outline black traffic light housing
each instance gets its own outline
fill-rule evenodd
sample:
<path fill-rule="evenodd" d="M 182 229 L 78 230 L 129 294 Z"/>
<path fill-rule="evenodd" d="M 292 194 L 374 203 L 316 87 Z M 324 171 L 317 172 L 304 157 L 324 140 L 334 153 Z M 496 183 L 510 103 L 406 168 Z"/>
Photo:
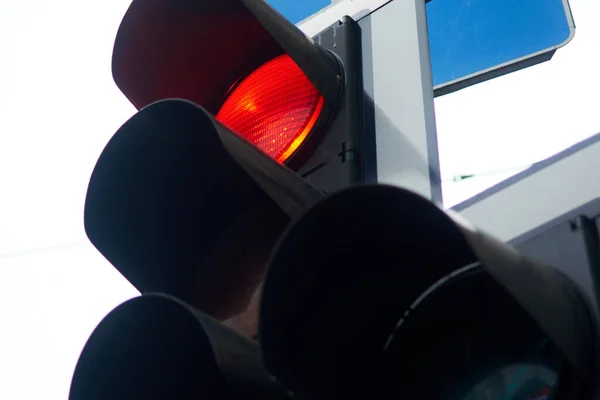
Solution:
<path fill-rule="evenodd" d="M 575 398 L 590 398 L 598 351 L 597 320 L 578 287 L 554 269 L 531 260 L 410 191 L 386 186 L 367 186 L 374 147 L 372 123 L 362 89 L 360 27 L 348 17 L 310 39 L 261 0 L 134 0 L 121 25 L 114 45 L 113 72 L 117 84 L 139 111 L 119 129 L 101 154 L 90 180 L 84 214 L 86 232 L 92 243 L 143 295 L 119 306 L 102 321 L 85 346 L 74 374 L 70 400 L 97 398 L 205 398 L 209 399 L 296 398 L 384 398 L 391 395 L 430 400 L 467 394 L 480 378 L 512 363 L 533 360 L 554 369 L 558 384 L 552 389 Z M 288 54 L 324 99 L 324 110 L 309 137 L 283 166 L 215 118 L 229 91 L 261 65 L 281 54 Z M 260 345 L 229 330 L 219 322 L 241 312 L 261 282 Z M 533 357 L 527 352 L 537 346 L 544 350 Z"/>
<path fill-rule="evenodd" d="M 349 188 L 326 197 L 309 210 L 286 231 L 272 257 L 263 287 L 260 319 L 260 337 L 266 367 L 284 384 L 301 397 L 343 398 L 349 396 L 379 398 L 462 399 L 485 378 L 516 364 L 530 363 L 553 369 L 556 381 L 553 390 L 569 396 L 555 398 L 584 399 L 594 390 L 598 351 L 597 316 L 593 313 L 589 300 L 572 280 L 554 268 L 528 259 L 511 247 L 480 231 L 456 215 L 448 213 L 419 195 L 404 189 L 380 185 Z"/>
<path fill-rule="evenodd" d="M 163 394 L 181 391 L 183 399 L 204 396 L 209 399 L 280 398 L 344 398 L 348 397 L 441 399 L 518 398 L 536 393 L 558 399 L 591 399 L 597 389 L 598 355 L 598 315 L 593 312 L 589 299 L 570 278 L 552 267 L 526 258 L 519 252 L 409 190 L 380 185 L 347 188 L 316 201 L 288 227 L 271 254 L 260 306 L 260 345 L 241 337 L 195 308 L 169 296 L 148 294 L 122 305 L 106 317 L 86 344 L 73 378 L 71 399 L 93 398 L 94 393 L 114 398 L 164 398 Z M 210 379 L 192 379 L 200 371 Z M 153 106 L 181 104 L 167 100 Z"/>
<path fill-rule="evenodd" d="M 97 163 L 90 181 L 85 208 L 85 226 L 87 234 L 98 250 L 141 292 L 165 292 L 176 296 L 217 318 L 225 319 L 239 311 L 239 303 L 249 298 L 261 279 L 270 250 L 290 219 L 321 197 L 322 193 L 214 120 L 210 114 L 192 102 L 172 99 L 157 102 L 143 109 L 122 126 L 106 146 Z"/>
<path fill-rule="evenodd" d="M 255 400 L 275 400 L 290 399 L 287 388 L 277 382 L 262 364 L 260 350 L 253 341 L 223 326 L 219 321 L 209 317 L 177 299 L 161 294 L 147 294 L 124 302 L 106 316 L 89 338 L 75 370 L 69 398 L 74 399 L 99 400 L 174 399 L 183 400 L 236 398 Z"/>
<path fill-rule="evenodd" d="M 364 113 L 360 27 L 351 18 L 345 18 L 311 40 L 262 0 L 134 0 L 123 19 L 115 41 L 112 64 L 114 79 L 120 89 L 140 111 L 119 129 L 102 153 L 90 180 L 85 209 L 85 230 L 95 247 L 141 292 L 164 292 L 178 297 L 217 318 L 224 319 L 239 312 L 262 278 L 268 256 L 277 238 L 288 223 L 324 193 L 366 181 L 368 160 L 374 145 L 369 135 L 375 134 L 363 121 Z M 232 87 L 259 66 L 281 54 L 288 54 L 301 69 L 325 100 L 324 111 L 307 139 L 283 167 L 266 157 L 218 121 L 215 116 Z"/>

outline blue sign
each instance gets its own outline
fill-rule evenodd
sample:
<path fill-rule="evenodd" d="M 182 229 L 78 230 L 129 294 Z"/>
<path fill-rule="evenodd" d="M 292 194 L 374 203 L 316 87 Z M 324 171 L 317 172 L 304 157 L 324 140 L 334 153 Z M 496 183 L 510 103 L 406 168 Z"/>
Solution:
<path fill-rule="evenodd" d="M 269 4 L 285 17 L 293 23 L 296 24 L 323 9 L 331 4 L 331 0 L 266 0 Z"/>
<path fill-rule="evenodd" d="M 556 50 L 570 41 L 574 34 L 575 28 L 567 0 L 432 0 L 427 3 L 427 12 L 431 59 L 434 86 L 438 95 L 451 92 L 481 81 L 550 59 Z M 297 23 L 330 5 L 330 0 L 266 0 L 275 8 L 293 23 Z"/>
<path fill-rule="evenodd" d="M 548 60 L 556 49 L 566 44 L 573 37 L 575 28 L 567 0 L 431 0 L 427 5 L 427 11 L 433 82 L 436 89 L 470 78 L 479 81 L 492 77 L 511 72 L 517 69 Z"/>

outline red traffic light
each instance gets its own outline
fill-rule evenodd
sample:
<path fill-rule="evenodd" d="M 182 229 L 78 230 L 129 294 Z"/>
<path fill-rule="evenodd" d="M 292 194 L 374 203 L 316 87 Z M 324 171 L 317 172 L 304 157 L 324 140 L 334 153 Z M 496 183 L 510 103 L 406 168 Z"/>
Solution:
<path fill-rule="evenodd" d="M 264 272 L 270 251 L 285 226 L 325 193 L 365 180 L 366 164 L 372 162 L 374 138 L 364 138 L 363 132 L 374 133 L 362 117 L 368 107 L 362 84 L 361 30 L 357 22 L 347 17 L 311 39 L 262 0 L 133 0 L 119 27 L 113 51 L 112 68 L 115 84 L 140 111 L 122 126 L 107 145 L 94 170 L 87 193 L 85 216 L 86 233 L 96 248 L 142 293 L 158 291 L 173 295 L 216 318 L 227 319 L 243 311 Z"/>
<path fill-rule="evenodd" d="M 290 56 L 325 99 L 326 107 L 337 109 L 342 83 L 337 77 L 344 75 L 336 57 L 312 41 L 293 24 L 284 18 L 265 2 L 261 0 L 133 0 L 118 30 L 113 51 L 112 65 L 113 77 L 118 87 L 138 109 L 165 98 L 181 98 L 195 102 L 214 115 L 223 104 L 224 94 L 237 81 L 276 57 L 285 54 Z"/>
<path fill-rule="evenodd" d="M 324 98 L 288 54 L 282 55 L 267 62 L 253 72 L 232 89 L 216 116 L 219 121 L 243 137 L 279 162 L 284 163 L 303 143 L 319 118 L 323 108 Z"/>
<path fill-rule="evenodd" d="M 141 109 L 159 100 L 170 98 L 182 98 L 196 103 L 213 115 L 218 115 L 218 120 L 280 163 L 287 163 L 313 131 L 323 133 L 341 108 L 345 72 L 340 58 L 314 42 L 262 0 L 221 0 L 217 2 L 206 0 L 133 0 L 121 24 L 115 40 L 112 63 L 113 76 L 117 85 L 137 108 Z M 302 161 L 294 161 L 295 169 L 304 164 L 314 151 L 303 152 Z M 343 47 L 343 28 L 335 45 Z"/>

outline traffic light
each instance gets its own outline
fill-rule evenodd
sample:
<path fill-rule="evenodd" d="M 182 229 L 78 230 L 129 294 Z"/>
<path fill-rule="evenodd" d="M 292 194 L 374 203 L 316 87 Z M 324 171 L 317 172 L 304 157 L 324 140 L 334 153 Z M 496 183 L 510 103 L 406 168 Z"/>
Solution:
<path fill-rule="evenodd" d="M 318 203 L 300 218 L 284 234 L 272 256 L 262 293 L 260 320 L 260 338 L 265 365 L 285 385 L 301 398 L 343 398 L 350 396 L 377 398 L 461 399 L 591 399 L 597 389 L 598 318 L 591 304 L 591 298 L 568 276 L 554 268 L 527 258 L 513 248 L 476 229 L 467 221 L 445 211 L 415 193 L 396 187 L 369 185 L 351 188 L 329 196 Z"/>
<path fill-rule="evenodd" d="M 84 212 L 85 230 L 92 244 L 143 294 L 120 305 L 102 320 L 84 347 L 73 376 L 69 399 L 288 399 L 355 398 L 482 399 L 533 395 L 590 399 L 598 349 L 597 318 L 582 291 L 569 278 L 551 268 L 531 260 L 406 189 L 372 184 L 374 143 L 370 106 L 363 96 L 360 27 L 347 17 L 310 39 L 261 0 L 134 0 L 121 23 L 115 42 L 112 67 L 116 84 L 139 110 L 113 136 L 98 159 L 90 180 Z M 261 287 L 258 336 L 248 337 L 226 326 L 222 322 L 244 312 Z"/>
<path fill-rule="evenodd" d="M 374 128 L 368 119 L 364 122 L 365 106 L 363 98 L 361 37 L 359 25 L 348 16 L 311 39 L 262 0 L 175 0 L 134 0 L 123 19 L 116 38 L 112 64 L 115 83 L 138 109 L 165 98 L 181 98 L 191 100 L 205 109 L 219 121 L 277 160 L 325 190 L 332 190 L 368 179 L 370 164 L 365 161 L 374 154 Z"/>
<path fill-rule="evenodd" d="M 113 76 L 118 87 L 140 111 L 117 132 L 101 154 L 90 181 L 85 208 L 85 231 L 96 248 L 141 292 L 162 292 L 174 295 L 221 321 L 240 312 L 263 277 L 267 256 L 285 225 L 325 193 L 368 181 L 374 152 L 374 134 L 363 95 L 360 27 L 348 17 L 310 39 L 262 0 L 133 0 L 116 35 L 112 62 Z"/>

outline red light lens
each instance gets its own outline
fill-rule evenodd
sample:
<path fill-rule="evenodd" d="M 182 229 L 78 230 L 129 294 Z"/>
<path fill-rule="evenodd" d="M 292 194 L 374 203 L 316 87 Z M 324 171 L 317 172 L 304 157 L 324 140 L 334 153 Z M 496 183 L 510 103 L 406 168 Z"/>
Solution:
<path fill-rule="evenodd" d="M 240 135 L 279 162 L 282 163 L 290 157 L 304 141 L 316 123 L 321 112 L 324 100 L 302 71 L 288 55 L 282 55 L 267 62 L 250 74 L 230 94 L 217 114 L 217 119 L 226 126 Z"/>

